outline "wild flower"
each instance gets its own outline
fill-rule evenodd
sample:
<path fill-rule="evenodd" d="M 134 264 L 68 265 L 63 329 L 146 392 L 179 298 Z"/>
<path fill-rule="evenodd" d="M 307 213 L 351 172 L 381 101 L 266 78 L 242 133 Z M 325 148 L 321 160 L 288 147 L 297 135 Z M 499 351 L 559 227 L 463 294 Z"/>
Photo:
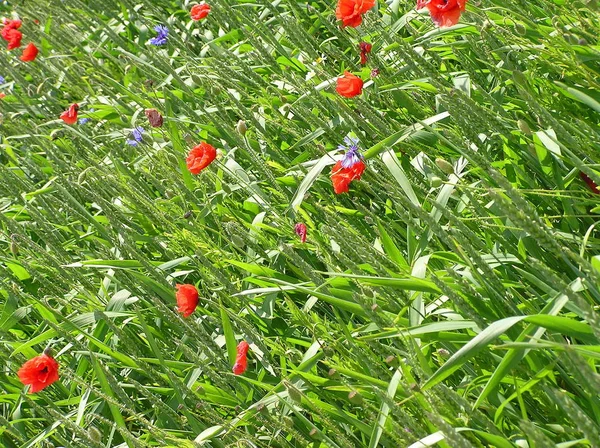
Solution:
<path fill-rule="evenodd" d="M 59 379 L 58 371 L 59 367 L 58 363 L 51 355 L 44 353 L 31 359 L 24 363 L 17 373 L 17 375 L 22 383 L 31 386 L 29 393 L 34 393 L 39 392 Z"/>
<path fill-rule="evenodd" d="M 159 46 L 166 45 L 168 40 L 169 29 L 166 26 L 162 25 L 158 25 L 153 29 L 157 32 L 157 36 L 153 38 L 149 41 L 151 45 Z"/>
<path fill-rule="evenodd" d="M 236 348 L 237 353 L 235 363 L 232 370 L 235 375 L 240 375 L 244 373 L 247 369 L 247 355 L 249 348 L 249 344 L 245 341 L 241 341 Z"/>
<path fill-rule="evenodd" d="M 366 168 L 365 164 L 361 159 L 358 146 L 359 142 L 358 138 L 345 137 L 346 146 L 341 145 L 337 148 L 346 151 L 346 152 L 342 158 L 334 166 L 332 170 L 331 177 L 335 193 L 338 194 L 348 192 L 350 183 L 354 180 L 360 180 L 362 174 Z"/>
<path fill-rule="evenodd" d="M 177 284 L 176 287 L 177 290 L 176 295 L 176 299 L 178 307 L 178 312 L 180 313 L 185 317 L 189 317 L 193 313 L 197 306 L 199 301 L 199 294 L 197 289 L 194 285 L 190 284 Z"/>
<path fill-rule="evenodd" d="M 186 165 L 188 169 L 192 174 L 197 175 L 211 163 L 216 157 L 216 149 L 211 145 L 205 142 L 202 142 L 191 150 L 186 160 Z"/>
<path fill-rule="evenodd" d="M 143 127 L 139 126 L 132 131 L 131 136 L 132 134 L 132 139 L 130 139 L 126 140 L 126 143 L 131 146 L 136 146 L 143 141 L 143 134 L 145 131 Z"/>

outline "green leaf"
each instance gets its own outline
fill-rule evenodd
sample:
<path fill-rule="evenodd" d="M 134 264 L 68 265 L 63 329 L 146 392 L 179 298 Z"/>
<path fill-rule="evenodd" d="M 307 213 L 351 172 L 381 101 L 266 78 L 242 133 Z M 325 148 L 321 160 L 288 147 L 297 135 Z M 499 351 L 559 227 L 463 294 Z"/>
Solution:
<path fill-rule="evenodd" d="M 387 401 L 383 401 L 380 409 L 379 416 L 374 426 L 369 443 L 369 448 L 376 448 L 378 445 L 382 435 L 390 411 L 390 407 Z M 402 374 L 400 370 L 396 370 L 388 386 L 386 396 L 388 400 L 393 401 L 399 384 L 402 377 Z"/>

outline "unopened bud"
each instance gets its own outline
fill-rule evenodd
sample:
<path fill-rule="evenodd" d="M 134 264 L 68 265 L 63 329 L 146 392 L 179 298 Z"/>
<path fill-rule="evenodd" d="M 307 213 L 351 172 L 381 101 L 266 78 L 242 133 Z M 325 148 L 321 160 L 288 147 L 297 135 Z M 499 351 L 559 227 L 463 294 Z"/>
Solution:
<path fill-rule="evenodd" d="M 443 348 L 439 348 L 437 351 L 437 352 L 440 356 L 444 358 L 448 358 L 450 356 L 450 352 L 447 350 Z"/>
<path fill-rule="evenodd" d="M 302 399 L 302 393 L 294 386 L 286 382 L 284 384 L 287 390 L 290 397 L 293 401 L 297 403 L 301 403 Z"/>
<path fill-rule="evenodd" d="M 527 135 L 531 135 L 532 133 L 530 128 L 528 124 L 523 120 L 519 119 L 517 122 L 518 127 L 521 132 Z"/>
<path fill-rule="evenodd" d="M 98 444 L 102 443 L 102 433 L 95 427 L 91 426 L 88 430 L 88 434 L 91 440 Z"/>
<path fill-rule="evenodd" d="M 17 236 L 15 235 L 11 235 L 10 248 L 11 253 L 16 257 L 19 253 L 19 249 L 18 247 L 17 240 L 16 242 Z"/>
<path fill-rule="evenodd" d="M 430 180 L 430 184 L 432 188 L 436 188 L 440 187 L 443 183 L 442 179 L 436 176 L 431 176 Z"/>
<path fill-rule="evenodd" d="M 362 400 L 362 396 L 357 392 L 359 391 L 351 391 L 348 396 L 349 401 L 353 404 L 359 405 L 362 404 L 363 398 Z"/>
<path fill-rule="evenodd" d="M 453 165 L 444 159 L 442 158 L 436 158 L 435 161 L 436 164 L 439 169 L 446 174 L 449 175 L 454 173 L 454 169 Z"/>
<path fill-rule="evenodd" d="M 241 120 L 239 120 L 236 126 L 236 129 L 239 134 L 243 136 L 245 135 L 247 131 L 247 127 L 245 121 Z"/>
<path fill-rule="evenodd" d="M 145 109 L 145 114 L 148 119 L 150 126 L 155 127 L 161 127 L 163 124 L 163 118 L 161 114 L 155 109 Z"/>

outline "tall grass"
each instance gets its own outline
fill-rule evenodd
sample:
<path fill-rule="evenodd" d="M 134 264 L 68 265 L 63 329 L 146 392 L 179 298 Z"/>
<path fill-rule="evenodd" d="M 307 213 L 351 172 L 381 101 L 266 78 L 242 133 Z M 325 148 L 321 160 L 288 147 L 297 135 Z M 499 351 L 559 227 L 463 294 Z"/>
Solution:
<path fill-rule="evenodd" d="M 471 1 L 458 26 L 439 30 L 407 0 L 379 3 L 359 29 L 339 29 L 332 3 L 212 0 L 209 18 L 192 23 L 186 1 L 40 1 L 0 6 L 0 12 L 24 17 L 24 35 L 42 49 L 37 62 L 22 64 L 14 53 L 0 52 L 0 75 L 4 76 L 0 156 L 0 363 L 0 443 L 6 447 L 187 447 L 198 446 L 343 447 L 600 446 L 600 382 L 596 368 L 600 352 L 598 199 L 579 177 L 580 170 L 599 184 L 600 59 L 598 2 L 493 0 Z M 329 177 L 333 151 L 350 132 L 360 139 L 369 168 L 347 195 L 334 195 Z M 61 380 L 38 394 L 26 394 L 15 373 L 22 363 L 50 346 L 60 364 Z M 350 101 L 335 94 L 332 82 L 347 69 L 368 79 L 373 67 L 380 70 L 361 96 Z M 195 178 L 184 167 L 188 149 L 203 140 L 220 149 L 218 161 Z M 175 311 L 174 284 L 196 283 L 201 295 L 199 309 L 186 320 Z M 232 374 L 234 347 L 242 338 L 251 344 L 250 367 L 243 377 Z M 57 116 L 74 101 L 90 123 L 68 127 Z M 161 48 L 147 45 L 157 23 L 170 27 L 169 45 Z M 153 106 L 166 116 L 164 128 L 150 130 L 142 111 Z M 357 45 L 364 40 L 374 44 L 368 66 L 360 68 Z M 124 144 L 134 127 L 145 126 L 144 143 L 135 148 Z M 297 221 L 308 225 L 308 242 L 302 245 L 293 232 Z M 248 126 L 245 136 L 235 130 L 239 119 Z"/>

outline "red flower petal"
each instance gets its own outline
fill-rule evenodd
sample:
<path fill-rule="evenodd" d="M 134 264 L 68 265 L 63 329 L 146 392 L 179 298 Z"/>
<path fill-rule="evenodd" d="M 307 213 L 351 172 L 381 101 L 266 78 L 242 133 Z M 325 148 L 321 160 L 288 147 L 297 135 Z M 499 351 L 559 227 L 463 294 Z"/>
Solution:
<path fill-rule="evenodd" d="M 303 223 L 297 223 L 295 226 L 295 233 L 299 236 L 302 243 L 306 243 L 307 233 L 307 228 L 305 224 Z"/>
<path fill-rule="evenodd" d="M 209 13 L 211 9 L 210 5 L 209 5 L 205 3 L 201 3 L 203 4 L 198 4 L 193 6 L 190 11 L 190 15 L 193 20 L 198 21 L 203 19 L 208 16 Z"/>
<path fill-rule="evenodd" d="M 17 373 L 18 376 L 21 382 L 26 385 L 32 385 L 28 393 L 35 393 L 41 390 L 55 382 L 59 379 L 58 370 L 59 366 L 56 360 L 47 354 L 42 354 L 24 363 Z"/>
<path fill-rule="evenodd" d="M 191 284 L 177 284 L 176 287 L 177 290 L 176 295 L 176 299 L 178 307 L 178 311 L 185 317 L 189 317 L 193 313 L 197 306 L 199 301 L 199 296 L 197 288 Z"/>
<path fill-rule="evenodd" d="M 216 157 L 216 149 L 211 145 L 207 143 L 202 142 L 191 150 L 186 160 L 186 164 L 188 169 L 192 174 L 197 175 L 211 163 Z"/>
<path fill-rule="evenodd" d="M 362 22 L 362 15 L 374 6 L 376 0 L 339 0 L 336 9 L 336 17 L 342 21 L 342 26 L 358 27 Z"/>
<path fill-rule="evenodd" d="M 418 0 L 417 5 L 417 10 L 427 6 L 432 19 L 439 27 L 447 27 L 452 26 L 458 23 L 461 13 L 464 11 L 467 0 Z"/>
<path fill-rule="evenodd" d="M 241 375 L 246 371 L 247 367 L 247 353 L 249 349 L 249 345 L 246 341 L 241 341 L 238 345 L 236 349 L 237 351 L 236 360 L 232 370 L 235 375 Z"/>
<path fill-rule="evenodd" d="M 20 59 L 25 62 L 30 62 L 35 60 L 39 52 L 38 48 L 32 43 L 29 43 L 27 47 L 24 50 L 22 55 Z"/>
<path fill-rule="evenodd" d="M 359 161 L 349 168 L 342 168 L 342 161 L 340 160 L 333 166 L 331 177 L 335 194 L 340 194 L 349 191 L 349 185 L 354 180 L 360 180 L 362 174 L 366 168 L 365 162 Z"/>
<path fill-rule="evenodd" d="M 74 103 L 75 104 L 70 105 L 67 111 L 63 112 L 60 116 L 60 117 L 66 124 L 73 125 L 77 120 L 77 113 L 79 108 L 78 104 Z"/>
<path fill-rule="evenodd" d="M 342 96 L 349 98 L 359 95 L 362 93 L 363 82 L 361 78 L 347 71 L 345 71 L 343 76 L 337 79 L 336 91 Z"/>

